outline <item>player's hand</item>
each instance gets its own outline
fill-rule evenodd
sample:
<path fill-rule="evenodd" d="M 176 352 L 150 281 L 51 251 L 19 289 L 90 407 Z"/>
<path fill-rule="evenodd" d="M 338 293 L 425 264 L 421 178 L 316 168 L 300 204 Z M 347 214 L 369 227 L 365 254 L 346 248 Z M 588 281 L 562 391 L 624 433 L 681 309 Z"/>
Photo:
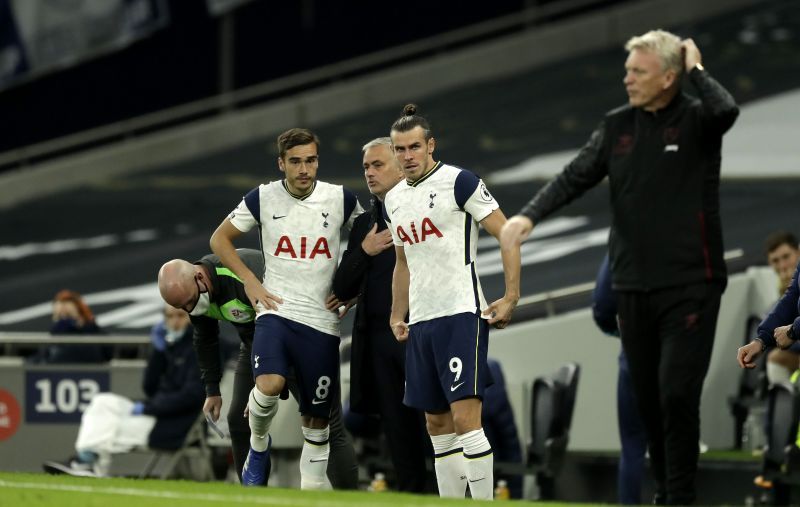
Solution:
<path fill-rule="evenodd" d="M 403 321 L 399 321 L 389 324 L 395 337 L 399 342 L 405 342 L 408 338 L 409 332 L 409 328 L 407 323 Z"/>
<path fill-rule="evenodd" d="M 203 413 L 206 415 L 211 417 L 212 421 L 216 422 L 219 418 L 221 412 L 222 404 L 222 396 L 210 396 L 205 399 L 203 409 Z"/>
<path fill-rule="evenodd" d="M 377 225 L 376 223 L 365 237 L 361 244 L 362 249 L 370 256 L 374 256 L 393 246 L 393 241 L 390 231 L 387 229 L 377 232 Z"/>
<path fill-rule="evenodd" d="M 355 305 L 357 301 L 357 298 L 354 298 L 349 301 L 345 302 L 341 302 L 335 295 L 336 294 L 331 294 L 326 300 L 325 304 L 327 310 L 337 313 L 338 319 L 341 320 L 347 314 L 351 307 Z"/>
<path fill-rule="evenodd" d="M 758 339 L 748 344 L 739 348 L 737 352 L 737 360 L 741 368 L 754 368 L 756 365 L 755 361 L 762 352 L 762 343 Z"/>
<path fill-rule="evenodd" d="M 344 304 L 343 306 L 339 308 L 339 312 L 338 317 L 340 320 L 344 318 L 352 307 L 357 303 L 357 298 L 354 298 Z"/>
<path fill-rule="evenodd" d="M 344 304 L 336 297 L 336 295 L 331 293 L 325 301 L 325 306 L 327 310 L 333 312 L 337 312 L 339 307 L 340 307 Z"/>
<path fill-rule="evenodd" d="M 796 342 L 788 337 L 788 331 L 792 326 L 791 324 L 784 326 L 780 326 L 774 329 L 773 335 L 779 347 L 784 350 L 788 348 Z"/>
<path fill-rule="evenodd" d="M 514 310 L 518 302 L 518 298 L 510 298 L 504 297 L 494 302 L 483 312 L 483 316 L 488 317 L 488 323 L 498 329 L 503 329 L 509 324 Z"/>
<path fill-rule="evenodd" d="M 518 248 L 525 239 L 529 236 L 533 229 L 534 225 L 532 221 L 527 217 L 520 215 L 515 215 L 508 219 L 502 227 L 500 235 L 500 244 L 502 249 L 509 250 Z"/>
<path fill-rule="evenodd" d="M 702 56 L 698 48 L 695 43 L 690 37 L 681 41 L 681 46 L 684 57 L 685 70 L 688 72 L 692 70 L 698 63 L 702 63 Z"/>
<path fill-rule="evenodd" d="M 268 292 L 259 281 L 244 281 L 245 291 L 250 301 L 253 308 L 256 309 L 258 303 L 260 303 L 268 310 L 277 310 L 278 306 L 277 305 L 283 302 L 281 298 Z"/>

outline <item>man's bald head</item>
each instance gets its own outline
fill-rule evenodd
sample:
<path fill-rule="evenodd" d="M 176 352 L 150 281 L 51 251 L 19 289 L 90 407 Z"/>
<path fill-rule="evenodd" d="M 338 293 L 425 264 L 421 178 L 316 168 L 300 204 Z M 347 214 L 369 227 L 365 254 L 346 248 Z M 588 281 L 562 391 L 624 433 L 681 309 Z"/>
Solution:
<path fill-rule="evenodd" d="M 176 308 L 186 308 L 195 304 L 199 295 L 199 287 L 196 281 L 196 266 L 182 259 L 174 259 L 163 264 L 158 273 L 158 286 L 162 299 L 168 304 Z"/>

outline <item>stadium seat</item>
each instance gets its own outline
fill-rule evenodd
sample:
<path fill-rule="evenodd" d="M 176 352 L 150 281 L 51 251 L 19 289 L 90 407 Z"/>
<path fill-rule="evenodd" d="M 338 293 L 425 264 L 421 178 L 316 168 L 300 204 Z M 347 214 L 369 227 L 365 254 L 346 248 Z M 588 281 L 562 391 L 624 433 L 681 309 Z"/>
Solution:
<path fill-rule="evenodd" d="M 730 396 L 727 401 L 734 419 L 734 449 L 741 449 L 745 438 L 744 426 L 751 412 L 759 413 L 764 406 L 768 384 L 766 374 L 766 354 L 762 354 L 757 359 L 755 368 L 742 370 L 736 395 Z M 757 335 L 756 330 L 762 318 L 751 316 L 746 323 L 743 345 L 748 343 Z"/>
<path fill-rule="evenodd" d="M 769 418 L 766 429 L 767 446 L 764 450 L 762 468 L 762 474 L 754 481 L 757 485 L 767 490 L 767 497 L 771 497 L 766 503 L 774 505 L 786 505 L 790 503 L 792 490 L 800 486 L 800 451 L 796 444 L 798 432 L 798 419 L 800 419 L 800 393 L 794 384 L 787 382 L 775 383 L 770 387 L 767 399 Z"/>
<path fill-rule="evenodd" d="M 540 493 L 540 499 L 552 499 L 554 479 L 559 472 L 563 463 L 569 439 L 569 432 L 574 408 L 580 369 L 577 363 L 567 363 L 552 375 L 536 378 L 533 383 L 531 409 L 531 441 L 528 447 L 528 466 L 536 472 Z"/>
<path fill-rule="evenodd" d="M 168 450 L 145 447 L 135 449 L 134 452 L 147 452 L 153 454 L 140 474 L 140 478 L 150 477 L 161 459 L 165 457 L 169 458 L 166 464 L 158 475 L 159 479 L 167 479 L 176 474 L 178 465 L 184 460 L 191 465 L 193 479 L 204 481 L 214 480 L 214 475 L 211 463 L 211 451 L 207 441 L 207 428 L 204 415 L 201 411 L 196 420 L 190 428 L 181 446 L 175 450 Z"/>

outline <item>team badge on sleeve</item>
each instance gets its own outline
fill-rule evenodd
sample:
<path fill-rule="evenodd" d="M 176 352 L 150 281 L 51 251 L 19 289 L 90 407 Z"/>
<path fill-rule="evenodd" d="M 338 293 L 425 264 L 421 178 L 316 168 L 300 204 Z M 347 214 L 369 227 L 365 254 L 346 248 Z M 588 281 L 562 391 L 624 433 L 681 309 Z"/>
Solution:
<path fill-rule="evenodd" d="M 480 186 L 480 194 L 482 199 L 486 202 L 492 202 L 494 199 L 486 187 L 485 183 L 481 183 Z"/>

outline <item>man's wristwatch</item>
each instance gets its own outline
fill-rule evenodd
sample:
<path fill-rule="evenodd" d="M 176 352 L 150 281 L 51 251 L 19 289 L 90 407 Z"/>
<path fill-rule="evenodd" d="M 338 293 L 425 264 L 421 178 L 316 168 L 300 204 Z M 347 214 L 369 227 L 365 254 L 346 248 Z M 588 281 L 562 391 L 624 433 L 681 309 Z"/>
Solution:
<path fill-rule="evenodd" d="M 765 341 L 759 337 L 758 337 L 753 341 L 756 341 L 760 343 L 761 345 L 761 352 L 763 352 L 765 351 L 767 347 Z"/>

